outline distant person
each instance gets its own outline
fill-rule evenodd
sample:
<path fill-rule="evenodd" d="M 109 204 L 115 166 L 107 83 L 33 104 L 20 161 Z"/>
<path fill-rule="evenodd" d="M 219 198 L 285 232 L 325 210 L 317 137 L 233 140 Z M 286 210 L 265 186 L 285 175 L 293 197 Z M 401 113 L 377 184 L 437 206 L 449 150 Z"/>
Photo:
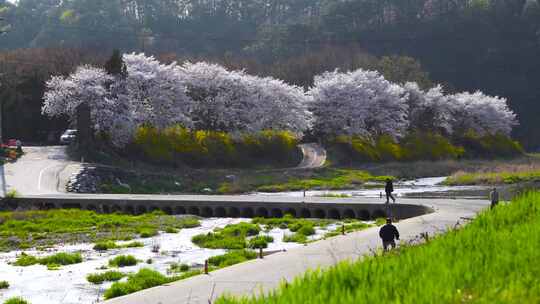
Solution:
<path fill-rule="evenodd" d="M 391 179 L 389 177 L 386 181 L 385 189 L 386 197 L 386 201 L 387 205 L 389 202 L 390 197 L 395 204 L 395 202 L 396 200 L 392 193 L 394 192 L 393 183 Z"/>
<path fill-rule="evenodd" d="M 496 188 L 493 188 L 493 189 L 490 193 L 491 206 L 492 210 L 497 204 L 498 206 L 499 200 L 499 193 Z"/>
<path fill-rule="evenodd" d="M 23 152 L 22 149 L 22 142 L 20 140 L 16 140 L 16 150 L 18 153 L 22 153 Z"/>
<path fill-rule="evenodd" d="M 381 238 L 383 243 L 383 247 L 385 252 L 388 251 L 388 247 L 391 246 L 393 250 L 396 246 L 395 240 L 399 240 L 399 233 L 397 229 L 393 224 L 392 226 L 392 220 L 389 218 L 387 218 L 386 223 L 387 224 L 382 227 L 381 228 L 379 234 Z"/>

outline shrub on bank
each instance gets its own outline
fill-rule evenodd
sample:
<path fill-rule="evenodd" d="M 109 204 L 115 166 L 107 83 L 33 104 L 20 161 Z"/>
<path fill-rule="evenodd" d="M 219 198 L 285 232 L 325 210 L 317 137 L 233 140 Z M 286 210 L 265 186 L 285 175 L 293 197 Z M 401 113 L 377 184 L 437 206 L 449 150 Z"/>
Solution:
<path fill-rule="evenodd" d="M 88 274 L 86 278 L 88 282 L 95 284 L 101 284 L 104 282 L 109 282 L 118 281 L 127 275 L 123 273 L 116 271 L 109 271 L 102 273 Z"/>
<path fill-rule="evenodd" d="M 82 262 L 82 257 L 80 253 L 58 253 L 47 257 L 39 258 L 29 255 L 22 253 L 17 259 L 14 263 L 15 266 L 29 266 L 37 264 L 46 265 L 66 265 L 77 264 Z"/>
<path fill-rule="evenodd" d="M 138 262 L 136 258 L 134 256 L 130 255 L 119 255 L 110 260 L 109 261 L 109 266 L 116 267 L 120 267 L 133 266 L 137 264 Z"/>
<path fill-rule="evenodd" d="M 156 271 L 149 269 L 143 268 L 136 273 L 128 276 L 128 280 L 125 282 L 115 282 L 110 288 L 106 290 L 104 295 L 105 299 L 113 298 L 125 295 L 153 287 L 165 284 L 171 282 L 175 280 L 174 278 L 169 278 Z"/>
<path fill-rule="evenodd" d="M 257 253 L 253 251 L 249 250 L 234 250 L 222 255 L 212 257 L 208 260 L 209 264 L 216 267 L 221 268 L 229 266 L 247 261 L 253 259 L 257 258 Z"/>
<path fill-rule="evenodd" d="M 260 229 L 259 225 L 248 223 L 238 223 L 240 224 L 228 225 L 222 229 L 217 229 L 213 232 L 197 235 L 192 238 L 192 242 L 202 248 L 223 249 L 241 249 L 246 248 L 246 237 L 259 235 Z"/>
<path fill-rule="evenodd" d="M 7 281 L 0 281 L 0 289 L 5 289 L 9 288 L 10 285 L 9 284 Z"/>
<path fill-rule="evenodd" d="M 328 142 L 328 149 L 338 163 L 345 163 L 353 161 L 360 162 L 416 161 L 421 160 L 430 160 L 435 161 L 449 159 L 472 158 L 483 158 L 512 157 L 521 155 L 525 153 L 519 143 L 502 134 L 480 136 L 471 131 L 461 135 L 455 135 L 452 140 L 439 134 L 422 132 L 411 133 L 397 141 L 388 136 L 384 135 L 372 140 L 359 137 L 339 136 Z"/>
<path fill-rule="evenodd" d="M 20 297 L 14 297 L 5 301 L 4 304 L 30 304 L 29 302 Z"/>
<path fill-rule="evenodd" d="M 212 131 L 192 131 L 179 126 L 174 126 L 161 131 L 150 127 L 142 127 L 138 129 L 132 149 L 136 150 L 144 159 L 154 163 L 175 164 L 182 163 L 200 167 L 213 166 L 247 167 L 262 164 L 275 164 L 283 166 L 293 165 L 301 159 L 297 148 L 298 140 L 292 133 L 283 131 L 265 131 L 255 134 L 234 136 L 228 133 Z"/>

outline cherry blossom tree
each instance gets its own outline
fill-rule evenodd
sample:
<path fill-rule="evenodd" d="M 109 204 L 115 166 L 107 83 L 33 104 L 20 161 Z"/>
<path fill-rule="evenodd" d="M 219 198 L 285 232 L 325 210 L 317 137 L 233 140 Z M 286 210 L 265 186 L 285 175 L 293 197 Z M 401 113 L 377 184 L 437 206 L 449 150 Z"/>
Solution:
<path fill-rule="evenodd" d="M 196 129 L 232 132 L 255 132 L 267 129 L 287 130 L 300 133 L 309 128 L 310 115 L 307 109 L 307 97 L 301 88 L 289 85 L 281 81 L 271 78 L 262 78 L 245 74 L 243 71 L 229 71 L 219 65 L 200 62 L 198 63 L 185 63 L 181 67 L 184 77 L 183 82 L 187 90 L 187 94 L 193 101 L 193 109 L 190 114 Z"/>
<path fill-rule="evenodd" d="M 454 119 L 452 111 L 452 106 L 449 101 L 449 97 L 444 95 L 443 88 L 439 85 L 426 91 L 421 90 L 417 83 L 409 82 L 403 85 L 405 91 L 408 107 L 409 130 L 414 131 L 422 131 L 437 132 L 446 135 L 452 135 L 452 124 Z"/>
<path fill-rule="evenodd" d="M 143 54 L 125 54 L 123 58 L 127 72 L 109 75 L 103 69 L 87 66 L 79 67 L 77 71 L 68 77 L 52 77 L 47 84 L 47 90 L 44 97 L 43 113 L 50 116 L 66 115 L 74 122 L 77 106 L 84 102 L 90 106 L 95 132 L 108 135 L 115 145 L 121 147 L 132 139 L 137 126 L 148 124 L 160 129 L 179 124 L 188 128 L 241 133 L 256 132 L 267 129 L 286 130 L 301 133 L 309 127 L 310 114 L 307 108 L 307 97 L 301 88 L 289 85 L 279 80 L 248 75 L 241 71 L 228 71 L 219 65 L 204 63 L 186 63 L 180 66 L 175 63 L 168 65 L 161 64 L 153 57 L 148 57 Z"/>
<path fill-rule="evenodd" d="M 403 136 L 408 126 L 407 111 L 407 104 L 403 88 L 386 80 L 378 72 L 359 69 L 353 72 L 343 73 L 337 71 L 325 73 L 315 77 L 314 86 L 309 92 L 313 99 L 311 107 L 314 117 L 314 129 L 317 133 L 325 135 L 358 135 L 368 138 L 372 138 L 385 134 L 397 138 Z"/>
<path fill-rule="evenodd" d="M 99 133 L 109 134 L 114 145 L 123 146 L 130 139 L 134 127 L 133 123 L 131 106 L 127 98 L 113 98 L 110 92 L 111 85 L 114 86 L 114 77 L 108 74 L 102 69 L 89 66 L 81 66 L 72 74 L 66 78 L 58 76 L 52 77 L 46 84 L 47 89 L 44 98 L 44 103 L 41 111 L 48 116 L 57 116 L 64 115 L 68 116 L 71 121 L 75 122 L 77 107 L 83 103 L 87 103 L 90 108 L 90 113 L 93 124 L 93 130 Z"/>
<path fill-rule="evenodd" d="M 517 116 L 508 106 L 505 98 L 489 96 L 479 91 L 474 93 L 465 92 L 449 96 L 449 101 L 451 105 L 454 117 L 453 122 L 453 129 L 461 131 L 473 130 L 480 135 L 501 133 L 509 136 L 514 126 L 518 125 Z"/>
<path fill-rule="evenodd" d="M 149 124 L 157 128 L 162 129 L 175 124 L 180 124 L 186 127 L 190 127 L 193 124 L 189 114 L 193 106 L 193 100 L 186 95 L 185 80 L 187 76 L 175 63 L 168 65 L 161 64 L 152 56 L 148 57 L 143 54 L 134 54 L 124 54 L 123 59 L 127 68 L 127 76 L 123 85 L 125 88 L 123 96 L 134 107 L 134 118 L 137 124 Z"/>

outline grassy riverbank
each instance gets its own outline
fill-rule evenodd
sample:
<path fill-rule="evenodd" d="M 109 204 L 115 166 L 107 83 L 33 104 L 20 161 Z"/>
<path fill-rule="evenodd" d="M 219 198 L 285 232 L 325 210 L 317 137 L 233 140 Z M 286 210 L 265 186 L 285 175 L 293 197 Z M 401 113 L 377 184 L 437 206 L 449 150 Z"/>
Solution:
<path fill-rule="evenodd" d="M 257 191 L 267 192 L 288 191 L 296 191 L 306 189 L 320 189 L 327 190 L 352 189 L 364 187 L 368 183 L 373 183 L 381 185 L 388 175 L 374 176 L 364 170 L 328 167 L 310 170 L 233 170 L 217 169 L 199 170 L 187 169 L 180 175 L 173 173 L 169 173 L 165 170 L 155 169 L 154 172 L 163 172 L 160 174 L 142 173 L 148 171 L 139 171 L 139 173 L 117 172 L 113 174 L 109 172 L 103 175 L 109 178 L 102 179 L 99 188 L 102 193 L 137 193 L 141 194 L 168 193 L 236 194 Z M 124 184 L 128 184 L 129 188 L 118 184 L 119 179 Z M 118 175 L 118 179 L 109 177 Z"/>
<path fill-rule="evenodd" d="M 448 185 L 491 185 L 514 184 L 525 182 L 540 181 L 540 164 L 516 165 L 506 164 L 480 171 L 472 172 L 458 171 L 448 178 L 444 183 Z"/>
<path fill-rule="evenodd" d="M 32 211 L 12 212 L 0 212 L 0 251 L 6 251 L 36 247 L 49 247 L 56 244 L 69 243 L 98 242 L 120 240 L 127 240 L 137 237 L 148 235 L 169 229 L 177 229 L 195 227 L 199 226 L 199 221 L 192 217 L 185 217 L 181 218 L 157 212 L 137 216 L 122 214 L 99 214 L 92 211 L 86 211 L 75 209 L 67 210 Z"/>
<path fill-rule="evenodd" d="M 302 303 L 323 304 L 375 303 L 538 303 L 540 299 L 540 267 L 537 262 L 540 258 L 538 247 L 540 240 L 540 192 L 527 194 L 515 200 L 511 204 L 498 206 L 495 210 L 484 212 L 471 223 L 463 228 L 449 232 L 432 240 L 427 245 L 404 247 L 390 254 L 370 257 L 354 263 L 342 263 L 325 271 L 311 272 L 265 297 L 242 299 L 221 298 L 215 303 L 226 304 L 285 303 L 289 304 Z"/>

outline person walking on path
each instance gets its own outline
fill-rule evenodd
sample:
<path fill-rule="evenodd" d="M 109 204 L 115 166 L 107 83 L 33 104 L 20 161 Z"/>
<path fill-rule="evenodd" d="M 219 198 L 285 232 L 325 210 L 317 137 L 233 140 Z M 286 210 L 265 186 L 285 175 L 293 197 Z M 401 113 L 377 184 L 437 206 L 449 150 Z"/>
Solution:
<path fill-rule="evenodd" d="M 499 200 L 499 193 L 496 188 L 492 188 L 494 189 L 490 192 L 491 208 L 492 210 L 497 204 L 498 206 Z"/>
<path fill-rule="evenodd" d="M 386 197 L 386 201 L 387 205 L 389 202 L 390 197 L 395 204 L 395 202 L 396 200 L 392 193 L 394 191 L 393 184 L 392 180 L 389 177 L 386 181 L 385 189 Z"/>
<path fill-rule="evenodd" d="M 393 224 L 392 226 L 392 220 L 389 218 L 387 218 L 386 223 L 387 224 L 380 228 L 379 234 L 381 239 L 382 239 L 384 251 L 387 252 L 389 246 L 391 246 L 393 250 L 396 246 L 395 240 L 399 240 L 399 233 L 397 229 Z"/>

